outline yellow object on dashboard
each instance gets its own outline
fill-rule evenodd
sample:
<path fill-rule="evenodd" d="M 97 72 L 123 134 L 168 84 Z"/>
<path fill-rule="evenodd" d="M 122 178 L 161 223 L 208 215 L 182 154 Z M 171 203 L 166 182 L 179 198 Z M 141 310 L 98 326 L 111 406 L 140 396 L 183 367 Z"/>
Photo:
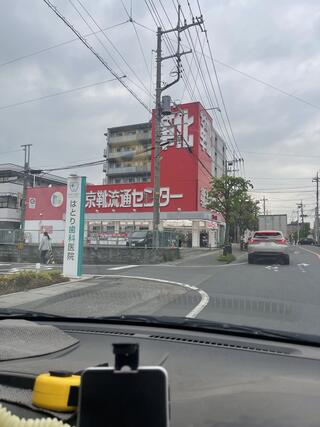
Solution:
<path fill-rule="evenodd" d="M 56 372 L 52 372 L 38 375 L 35 380 L 32 397 L 32 403 L 37 407 L 59 412 L 71 412 L 75 410 L 77 406 L 78 394 L 80 383 L 80 376 L 69 373 L 67 372 L 60 371 Z"/>
<path fill-rule="evenodd" d="M 19 417 L 14 415 L 4 407 L 0 405 L 0 427 L 58 427 L 70 427 L 70 425 L 56 419 L 47 418 L 47 419 L 42 418 L 40 419 L 22 419 Z"/>

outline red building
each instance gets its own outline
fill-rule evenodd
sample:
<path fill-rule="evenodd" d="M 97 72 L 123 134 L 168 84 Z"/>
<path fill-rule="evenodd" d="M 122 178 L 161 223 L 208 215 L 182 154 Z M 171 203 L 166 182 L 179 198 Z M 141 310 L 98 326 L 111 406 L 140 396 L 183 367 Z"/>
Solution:
<path fill-rule="evenodd" d="M 207 195 L 212 177 L 218 174 L 217 162 L 220 162 L 219 170 L 224 170 L 225 154 L 224 143 L 214 129 L 211 116 L 203 108 L 200 103 L 191 103 L 172 108 L 172 114 L 164 117 L 162 121 L 162 131 L 160 169 L 160 208 L 161 228 L 166 229 L 174 229 L 186 235 L 185 243 L 197 247 L 207 240 L 212 247 L 223 240 L 224 228 L 223 218 L 215 215 L 205 208 Z M 153 195 L 153 178 L 154 150 L 152 149 L 151 162 L 151 178 L 149 182 L 98 185 L 88 185 L 86 199 L 86 237 L 90 243 L 93 235 L 99 234 L 101 240 L 110 241 L 111 237 L 123 236 L 134 229 L 152 229 Z M 64 232 L 65 188 L 29 188 L 27 197 L 26 220 L 26 230 L 31 241 L 38 241 L 40 230 L 45 229 L 53 234 L 53 240 L 57 242 L 63 241 Z M 152 123 L 152 147 L 154 146 L 154 117 Z"/>

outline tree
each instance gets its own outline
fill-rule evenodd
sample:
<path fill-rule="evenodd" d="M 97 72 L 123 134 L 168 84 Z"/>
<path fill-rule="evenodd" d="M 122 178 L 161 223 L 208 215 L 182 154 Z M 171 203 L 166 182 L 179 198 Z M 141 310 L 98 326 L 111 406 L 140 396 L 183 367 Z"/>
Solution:
<path fill-rule="evenodd" d="M 236 208 L 236 217 L 235 224 L 239 229 L 241 236 L 245 231 L 246 229 L 253 230 L 258 229 L 258 217 L 260 209 L 259 205 L 259 201 L 254 200 L 251 196 L 246 193 L 240 199 L 239 205 Z"/>
<path fill-rule="evenodd" d="M 257 221 L 258 209 L 258 205 L 251 197 L 248 192 L 253 186 L 250 181 L 240 177 L 224 176 L 220 178 L 214 178 L 211 183 L 211 188 L 208 194 L 208 201 L 207 208 L 222 214 L 226 223 L 225 242 L 230 243 L 230 233 L 231 227 L 237 224 L 243 229 L 243 227 L 247 228 Z"/>

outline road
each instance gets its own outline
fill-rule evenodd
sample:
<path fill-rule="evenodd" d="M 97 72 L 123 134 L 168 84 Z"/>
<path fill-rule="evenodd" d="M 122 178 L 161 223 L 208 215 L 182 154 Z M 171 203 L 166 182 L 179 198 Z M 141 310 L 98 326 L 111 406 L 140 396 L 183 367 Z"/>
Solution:
<path fill-rule="evenodd" d="M 290 250 L 291 265 L 283 266 L 267 262 L 253 265 L 247 263 L 246 254 L 241 254 L 236 262 L 226 265 L 215 262 L 216 253 L 200 253 L 179 261 L 155 265 L 85 266 L 85 274 L 96 275 L 86 282 L 63 285 L 36 290 L 25 299 L 18 295 L 8 298 L 0 297 L 0 307 L 7 305 L 59 314 L 80 315 L 99 315 L 140 314 L 196 317 L 202 319 L 255 326 L 273 329 L 315 334 L 320 333 L 320 247 L 302 247 L 292 246 Z M 22 267 L 2 264 L 0 270 Z M 65 290 L 60 286 L 68 286 Z"/>

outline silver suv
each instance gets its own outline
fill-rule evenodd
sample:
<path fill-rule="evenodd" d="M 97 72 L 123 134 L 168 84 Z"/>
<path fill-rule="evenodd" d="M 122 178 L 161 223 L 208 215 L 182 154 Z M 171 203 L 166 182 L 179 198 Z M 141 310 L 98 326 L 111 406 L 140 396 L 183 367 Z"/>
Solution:
<path fill-rule="evenodd" d="M 257 258 L 276 258 L 282 263 L 288 265 L 290 261 L 288 250 L 288 244 L 286 239 L 281 231 L 273 231 L 256 231 L 251 238 L 248 243 L 248 263 L 253 264 Z"/>

